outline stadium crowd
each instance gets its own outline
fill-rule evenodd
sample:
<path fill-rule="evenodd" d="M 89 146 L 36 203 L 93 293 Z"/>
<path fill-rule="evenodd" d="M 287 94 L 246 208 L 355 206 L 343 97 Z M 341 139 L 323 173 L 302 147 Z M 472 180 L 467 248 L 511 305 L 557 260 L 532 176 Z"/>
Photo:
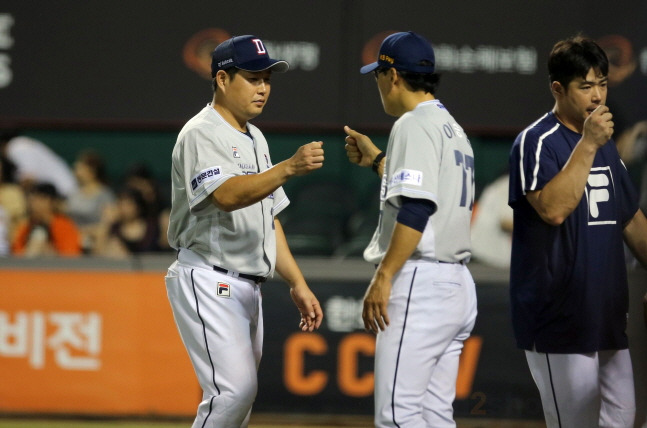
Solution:
<path fill-rule="evenodd" d="M 162 199 L 158 181 L 144 164 L 133 164 L 118 186 L 109 184 L 104 158 L 98 153 L 89 149 L 80 152 L 71 167 L 58 155 L 42 142 L 15 132 L 6 132 L 0 137 L 0 255 L 30 257 L 53 256 L 68 256 L 73 257 L 87 255 L 115 258 L 125 258 L 132 254 L 170 251 L 166 237 L 169 207 Z"/>

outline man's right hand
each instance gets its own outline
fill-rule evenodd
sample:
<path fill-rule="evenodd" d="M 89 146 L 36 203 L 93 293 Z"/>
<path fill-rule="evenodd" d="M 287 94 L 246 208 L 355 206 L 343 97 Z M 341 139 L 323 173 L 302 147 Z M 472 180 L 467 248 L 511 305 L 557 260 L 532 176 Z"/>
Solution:
<path fill-rule="evenodd" d="M 612 137 L 614 124 L 612 120 L 612 115 L 608 107 L 604 105 L 600 105 L 594 110 L 584 122 L 583 135 L 583 139 L 587 140 L 596 145 L 596 149 L 601 147 Z"/>
<path fill-rule="evenodd" d="M 374 159 L 382 151 L 376 146 L 375 146 L 369 137 L 354 130 L 347 126 L 344 126 L 344 130 L 347 135 L 345 139 L 345 148 L 349 162 L 365 167 L 371 167 Z"/>
<path fill-rule="evenodd" d="M 317 141 L 315 142 L 311 142 L 300 147 L 294 155 L 289 159 L 288 164 L 290 168 L 291 175 L 294 175 L 298 176 L 307 174 L 323 166 L 324 157 L 323 142 L 321 141 Z"/>

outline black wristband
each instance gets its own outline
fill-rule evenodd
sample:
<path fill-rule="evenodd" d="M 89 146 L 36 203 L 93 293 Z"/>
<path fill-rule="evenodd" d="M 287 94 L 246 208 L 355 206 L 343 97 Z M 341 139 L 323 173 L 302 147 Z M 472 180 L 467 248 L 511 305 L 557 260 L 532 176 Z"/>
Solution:
<path fill-rule="evenodd" d="M 372 170 L 377 173 L 378 171 L 379 165 L 381 161 L 385 156 L 386 155 L 382 150 L 375 158 L 373 161 L 372 166 Z"/>

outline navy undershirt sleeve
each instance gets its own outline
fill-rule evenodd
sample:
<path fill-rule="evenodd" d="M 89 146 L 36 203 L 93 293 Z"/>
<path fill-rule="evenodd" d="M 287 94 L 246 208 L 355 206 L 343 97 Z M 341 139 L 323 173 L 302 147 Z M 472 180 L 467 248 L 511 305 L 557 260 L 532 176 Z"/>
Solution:
<path fill-rule="evenodd" d="M 401 199 L 402 205 L 397 216 L 397 222 L 412 228 L 421 232 L 423 232 L 430 216 L 435 212 L 436 208 L 435 204 L 431 200 L 411 198 L 402 196 Z"/>

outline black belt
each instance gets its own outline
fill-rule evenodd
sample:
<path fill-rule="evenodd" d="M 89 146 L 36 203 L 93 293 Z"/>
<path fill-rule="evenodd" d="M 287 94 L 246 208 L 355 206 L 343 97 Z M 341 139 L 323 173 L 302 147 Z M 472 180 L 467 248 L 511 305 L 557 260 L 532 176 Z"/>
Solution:
<path fill-rule="evenodd" d="M 247 274 L 241 273 L 237 273 L 237 275 L 232 275 L 229 273 L 230 271 L 221 267 L 213 265 L 213 269 L 216 271 L 224 273 L 234 277 L 237 277 L 245 279 L 250 280 L 256 283 L 262 283 L 266 281 L 267 279 L 266 277 Z"/>

